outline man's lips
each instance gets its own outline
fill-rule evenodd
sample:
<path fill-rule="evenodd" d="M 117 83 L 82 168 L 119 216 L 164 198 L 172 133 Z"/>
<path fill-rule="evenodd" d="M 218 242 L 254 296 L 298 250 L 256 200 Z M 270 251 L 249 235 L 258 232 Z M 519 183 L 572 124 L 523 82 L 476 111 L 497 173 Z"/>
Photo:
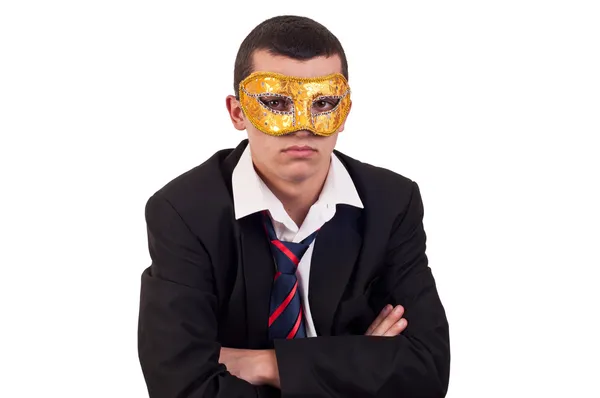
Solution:
<path fill-rule="evenodd" d="M 296 146 L 291 146 L 285 149 L 284 148 L 284 152 L 292 151 L 296 152 L 315 151 L 317 151 L 315 149 L 309 146 L 302 146 L 294 145 Z"/>

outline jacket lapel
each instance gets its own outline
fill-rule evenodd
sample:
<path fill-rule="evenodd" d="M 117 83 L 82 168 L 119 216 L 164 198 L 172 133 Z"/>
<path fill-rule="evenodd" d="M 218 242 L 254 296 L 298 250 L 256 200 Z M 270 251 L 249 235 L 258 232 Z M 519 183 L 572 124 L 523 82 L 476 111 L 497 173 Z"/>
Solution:
<path fill-rule="evenodd" d="M 275 267 L 259 213 L 239 219 L 240 243 L 242 267 L 244 274 L 246 294 L 246 309 L 249 347 L 254 349 L 267 348 L 272 348 L 268 338 L 268 326 L 270 294 L 275 272 Z"/>
<path fill-rule="evenodd" d="M 333 320 L 336 310 L 351 276 L 361 248 L 362 240 L 359 226 L 361 210 L 345 205 L 338 205 L 335 216 L 321 228 L 315 241 L 311 265 L 309 285 L 309 300 L 313 319 L 318 335 L 327 336 L 331 335 Z"/>

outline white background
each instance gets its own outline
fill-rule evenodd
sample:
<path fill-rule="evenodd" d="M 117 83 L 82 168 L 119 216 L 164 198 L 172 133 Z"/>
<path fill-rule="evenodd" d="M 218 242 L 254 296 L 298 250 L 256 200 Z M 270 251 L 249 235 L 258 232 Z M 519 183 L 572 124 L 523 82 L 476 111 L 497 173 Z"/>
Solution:
<path fill-rule="evenodd" d="M 348 55 L 354 106 L 337 149 L 358 159 L 391 169 L 418 182 L 423 194 L 429 258 L 451 326 L 452 368 L 448 397 L 521 397 L 598 396 L 599 314 L 599 233 L 600 33 L 597 1 L 505 1 L 300 2 L 16 1 L 2 1 L 0 7 L 0 268 L 0 397 L 148 397 L 137 357 L 136 336 L 140 274 L 149 264 L 144 217 L 144 202 L 162 185 L 221 149 L 236 146 L 246 133 L 233 129 L 226 112 L 225 96 L 233 92 L 233 63 L 241 40 L 261 21 L 277 14 L 300 14 L 315 18 L 339 37 Z"/>

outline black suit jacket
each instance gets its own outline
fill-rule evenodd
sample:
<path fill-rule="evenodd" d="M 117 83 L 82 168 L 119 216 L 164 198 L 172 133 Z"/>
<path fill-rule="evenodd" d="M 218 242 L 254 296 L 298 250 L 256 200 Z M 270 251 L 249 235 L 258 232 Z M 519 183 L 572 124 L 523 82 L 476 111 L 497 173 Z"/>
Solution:
<path fill-rule="evenodd" d="M 423 205 L 417 184 L 398 174 L 360 162 L 336 151 L 352 177 L 365 208 L 338 205 L 335 217 L 323 226 L 315 243 L 311 265 L 309 299 L 318 338 L 269 341 L 267 331 L 270 291 L 275 269 L 258 213 L 235 221 L 231 182 L 232 172 L 248 142 L 244 139 L 237 148 L 219 151 L 205 162 L 171 181 L 149 198 L 145 211 L 152 264 L 142 272 L 138 343 L 140 362 L 151 398 L 248 397 L 444 397 L 448 388 L 450 359 L 448 324 L 425 253 L 426 238 L 422 223 Z M 218 360 L 221 346 L 234 348 L 275 349 L 280 373 L 281 390 L 266 386 L 255 386 L 230 374 Z M 365 331 L 387 303 L 404 305 L 408 328 L 398 337 L 364 336 Z"/>

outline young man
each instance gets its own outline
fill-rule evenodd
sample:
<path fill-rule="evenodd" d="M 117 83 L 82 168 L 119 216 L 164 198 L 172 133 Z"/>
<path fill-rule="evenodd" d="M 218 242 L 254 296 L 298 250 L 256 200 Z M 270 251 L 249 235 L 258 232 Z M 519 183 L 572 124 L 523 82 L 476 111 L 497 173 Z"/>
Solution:
<path fill-rule="evenodd" d="M 235 64 L 235 96 L 227 96 L 226 105 L 234 127 L 249 135 L 236 148 L 217 151 L 211 158 L 162 187 L 148 201 L 146 209 L 151 266 L 142 273 L 139 327 L 139 357 L 151 398 L 200 397 L 444 397 L 448 388 L 450 353 L 447 321 L 427 259 L 421 195 L 415 182 L 390 171 L 363 163 L 333 149 L 351 107 L 346 56 L 337 38 L 323 26 L 307 18 L 286 16 L 269 19 L 255 28 L 242 43 Z"/>

